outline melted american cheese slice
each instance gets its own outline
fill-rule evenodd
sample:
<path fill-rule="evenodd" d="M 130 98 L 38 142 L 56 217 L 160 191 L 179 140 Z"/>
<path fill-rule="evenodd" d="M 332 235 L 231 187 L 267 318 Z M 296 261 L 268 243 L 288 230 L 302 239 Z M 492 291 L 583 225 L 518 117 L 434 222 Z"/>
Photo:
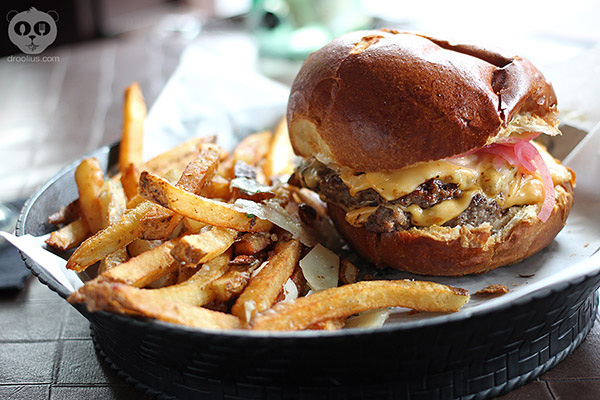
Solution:
<path fill-rule="evenodd" d="M 400 170 L 380 172 L 371 172 L 356 174 L 346 171 L 340 173 L 340 177 L 348 187 L 352 195 L 370 188 L 376 190 L 386 201 L 391 201 L 410 193 L 427 180 L 437 178 L 445 182 L 458 184 L 464 193 L 458 198 L 443 201 L 425 210 L 415 204 L 401 208 L 410 214 L 414 225 L 420 226 L 441 225 L 461 214 L 469 205 L 473 197 L 478 193 L 496 201 L 502 209 L 517 205 L 529 205 L 542 203 L 544 198 L 544 187 L 539 174 L 525 174 L 516 167 L 506 164 L 499 166 L 494 164 L 492 155 L 481 154 L 417 164 Z M 551 172 L 555 185 L 568 181 L 572 178 L 569 170 L 556 161 L 543 148 L 537 146 Z M 347 222 L 355 226 L 362 226 L 371 214 L 376 211 L 376 207 L 366 207 L 349 211 L 346 215 Z"/>
<path fill-rule="evenodd" d="M 474 195 L 480 192 L 479 190 L 471 190 L 464 193 L 460 197 L 443 201 L 430 208 L 424 209 L 415 204 L 410 205 L 406 209 L 411 215 L 413 225 L 421 226 L 440 225 L 459 215 L 468 207 Z"/>
<path fill-rule="evenodd" d="M 371 188 L 375 190 L 387 201 L 391 201 L 412 192 L 422 183 L 432 178 L 439 178 L 444 177 L 450 179 L 446 182 L 458 183 L 461 188 L 471 187 L 475 183 L 477 176 L 474 170 L 443 160 L 424 163 L 419 163 L 399 170 L 379 172 L 369 172 L 358 175 L 348 172 L 340 173 L 340 178 L 349 188 L 350 194 L 354 196 L 359 192 Z"/>

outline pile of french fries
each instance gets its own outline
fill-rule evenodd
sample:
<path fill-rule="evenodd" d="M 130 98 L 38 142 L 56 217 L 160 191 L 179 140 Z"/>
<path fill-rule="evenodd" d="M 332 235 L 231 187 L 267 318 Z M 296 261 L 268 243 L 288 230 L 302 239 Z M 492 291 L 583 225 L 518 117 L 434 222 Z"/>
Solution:
<path fill-rule="evenodd" d="M 357 280 L 358 269 L 351 263 L 316 242 L 324 242 L 322 222 L 327 219 L 324 206 L 308 194 L 280 179 L 293 172 L 294 163 L 285 120 L 281 121 L 273 132 L 261 132 L 248 136 L 230 153 L 214 144 L 214 138 L 191 139 L 145 162 L 141 159 L 146 108 L 139 86 L 133 83 L 125 92 L 124 124 L 119 157 L 119 171 L 115 176 L 105 177 L 96 158 L 84 159 L 76 170 L 75 178 L 80 197 L 49 217 L 51 223 L 61 225 L 47 240 L 48 245 L 58 250 L 75 249 L 67 263 L 68 268 L 80 273 L 97 268 L 97 273 L 68 298 L 71 303 L 85 303 L 89 311 L 100 310 L 208 329 L 294 330 L 343 328 L 348 317 L 370 310 L 392 307 L 406 307 L 422 311 L 455 312 L 469 300 L 467 291 L 430 282 L 402 280 L 397 281 Z M 266 210 L 264 219 L 248 210 Z M 272 209 L 279 218 L 267 218 Z"/>

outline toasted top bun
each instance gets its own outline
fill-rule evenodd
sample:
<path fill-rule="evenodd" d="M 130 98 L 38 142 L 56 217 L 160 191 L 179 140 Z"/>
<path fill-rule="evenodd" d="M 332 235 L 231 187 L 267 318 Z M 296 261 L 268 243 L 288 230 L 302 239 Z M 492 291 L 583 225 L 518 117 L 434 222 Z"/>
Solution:
<path fill-rule="evenodd" d="M 442 159 L 466 152 L 491 143 L 518 113 L 527 113 L 553 124 L 557 114 L 555 93 L 551 85 L 537 69 L 526 59 L 472 45 L 453 43 L 415 34 L 384 30 L 351 32 L 334 40 L 308 57 L 296 78 L 290 94 L 287 116 L 291 141 L 296 153 L 305 157 L 313 156 L 328 164 L 333 163 L 359 171 L 375 171 L 399 169 L 418 162 Z"/>

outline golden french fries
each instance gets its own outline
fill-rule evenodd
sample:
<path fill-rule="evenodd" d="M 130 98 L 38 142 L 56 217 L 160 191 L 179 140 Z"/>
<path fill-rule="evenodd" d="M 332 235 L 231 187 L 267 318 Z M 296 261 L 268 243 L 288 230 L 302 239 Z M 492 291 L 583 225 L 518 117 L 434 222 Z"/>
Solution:
<path fill-rule="evenodd" d="M 87 222 L 84 221 L 82 217 L 76 220 L 51 233 L 49 238 L 46 240 L 46 244 L 60 250 L 69 250 L 81 244 L 90 234 Z"/>
<path fill-rule="evenodd" d="M 157 299 L 164 298 L 186 304 L 198 306 L 202 306 L 209 303 L 215 299 L 216 293 L 212 286 L 213 281 L 223 275 L 229 268 L 228 263 L 232 256 L 228 253 L 219 256 L 208 262 L 185 281 L 178 284 L 157 289 L 149 290 Z"/>
<path fill-rule="evenodd" d="M 67 268 L 80 272 L 99 261 L 98 274 L 70 296 L 68 301 L 85 303 L 89 311 L 101 310 L 207 329 L 293 330 L 300 329 L 336 330 L 344 328 L 349 315 L 384 308 L 379 324 L 388 316 L 387 307 L 406 307 L 423 311 L 456 312 L 470 299 L 466 291 L 430 282 L 410 281 L 361 281 L 358 268 L 329 249 L 341 248 L 326 212 L 326 207 L 313 192 L 282 184 L 282 178 L 294 171 L 293 153 L 284 117 L 271 135 L 269 131 L 255 133 L 242 140 L 230 154 L 214 144 L 215 137 L 191 139 L 146 162 L 142 161 L 143 128 L 146 110 L 139 87 L 135 84 L 127 88 L 124 110 L 124 126 L 119 158 L 119 173 L 105 181 L 97 159 L 85 159 L 76 170 L 76 181 L 80 197 L 51 216 L 48 221 L 64 226 L 51 234 L 46 244 L 63 251 L 78 246 L 67 262 Z M 320 239 L 325 246 L 313 248 Z"/>
<path fill-rule="evenodd" d="M 214 143 L 216 137 L 212 137 L 192 138 L 156 156 L 143 164 L 140 168 L 140 170 L 146 170 L 159 176 L 164 176 L 168 171 L 173 169 L 182 172 L 188 164 L 194 160 L 198 155 L 200 151 L 200 146 L 204 143 Z"/>
<path fill-rule="evenodd" d="M 84 241 L 77 249 L 69 259 L 66 268 L 81 272 L 91 265 L 112 253 L 120 248 L 129 244 L 139 236 L 140 224 L 141 217 L 152 208 L 152 203 L 148 202 L 143 202 L 133 209 L 128 210 L 123 216 L 122 220 L 107 227 L 106 229 L 99 231 L 94 235 Z"/>
<path fill-rule="evenodd" d="M 53 214 L 48 217 L 48 223 L 56 225 L 64 224 L 68 224 L 76 220 L 81 217 L 81 212 L 80 208 L 79 199 L 77 199 L 67 205 L 60 208 L 57 212 Z"/>
<path fill-rule="evenodd" d="M 232 229 L 216 227 L 211 228 L 213 229 L 198 234 L 186 235 L 180 238 L 177 242 L 171 253 L 174 258 L 181 264 L 187 266 L 194 266 L 200 263 L 204 263 L 223 253 L 230 248 L 237 236 L 239 232 Z"/>
<path fill-rule="evenodd" d="M 199 194 L 204 186 L 212 179 L 217 169 L 221 153 L 221 149 L 217 146 L 212 144 L 202 144 L 198 157 L 187 165 L 177 183 L 176 186 L 180 188 L 195 194 Z"/>
<path fill-rule="evenodd" d="M 253 315 L 258 312 L 261 312 L 271 307 L 282 290 L 284 284 L 292 274 L 299 260 L 300 254 L 300 242 L 296 240 L 289 240 L 289 241 L 281 243 L 276 247 L 274 255 L 270 257 L 263 267 L 259 271 L 250 281 L 248 285 L 238 298 L 232 309 L 232 314 L 245 321 L 250 321 Z"/>
<path fill-rule="evenodd" d="M 123 110 L 124 114 L 123 129 L 119 151 L 119 169 L 122 174 L 131 163 L 135 166 L 142 164 L 142 155 L 144 128 L 144 123 L 146 116 L 146 107 L 140 87 L 137 83 L 132 83 L 126 90 Z"/>
<path fill-rule="evenodd" d="M 222 302 L 226 302 L 238 295 L 244 290 L 248 283 L 254 270 L 258 267 L 258 263 L 248 263 L 250 264 L 235 266 L 231 267 L 226 273 L 212 282 L 211 287 L 215 295 L 215 299 Z"/>
<path fill-rule="evenodd" d="M 126 247 L 123 247 L 110 254 L 100 261 L 100 264 L 98 270 L 98 274 L 102 274 L 108 270 L 121 264 L 129 260 L 130 258 L 129 254 Z"/>
<path fill-rule="evenodd" d="M 269 146 L 271 141 L 272 133 L 268 131 L 263 131 L 248 136 L 241 141 L 234 150 L 233 155 L 234 164 L 238 161 L 242 161 L 252 166 L 256 166 L 263 160 L 269 149 Z"/>
<path fill-rule="evenodd" d="M 124 283 L 136 287 L 143 287 L 171 272 L 175 271 L 178 267 L 178 263 L 171 255 L 171 251 L 175 245 L 177 239 L 166 242 L 139 255 L 111 269 L 100 275 L 98 279 Z"/>
<path fill-rule="evenodd" d="M 283 118 L 276 127 L 273 134 L 267 154 L 265 156 L 264 163 L 262 167 L 265 175 L 270 182 L 272 182 L 273 178 L 283 175 L 290 175 L 294 172 L 295 166 L 293 160 L 295 156 L 289 137 L 286 118 Z"/>
<path fill-rule="evenodd" d="M 104 184 L 99 193 L 98 197 L 100 208 L 100 216 L 103 228 L 120 221 L 123 214 L 126 210 L 127 203 L 127 199 L 122 187 L 115 182 L 108 180 Z"/>
<path fill-rule="evenodd" d="M 246 214 L 237 210 L 230 204 L 195 195 L 182 189 L 178 188 L 161 178 L 144 171 L 140 177 L 140 194 L 147 199 L 186 217 L 213 225 L 243 231 L 258 232 L 271 230 L 273 226 L 271 222 L 260 219 L 253 215 Z"/>
<path fill-rule="evenodd" d="M 200 153 L 197 158 L 187 165 L 175 186 L 179 188 L 194 194 L 199 194 L 202 190 L 213 177 L 219 162 L 221 151 L 217 146 L 210 144 L 202 144 Z M 163 239 L 170 235 L 181 221 L 183 216 L 177 215 L 172 211 L 163 207 L 157 205 L 142 219 L 142 230 L 144 239 Z"/>
<path fill-rule="evenodd" d="M 135 164 L 131 163 L 122 171 L 120 178 L 121 183 L 124 191 L 128 200 L 130 200 L 137 195 L 138 191 L 139 172 Z"/>
<path fill-rule="evenodd" d="M 303 329 L 322 321 L 345 317 L 367 310 L 388 307 L 405 307 L 421 311 L 440 312 L 457 312 L 469 299 L 469 294 L 464 290 L 430 282 L 402 280 L 400 281 L 363 281 L 314 293 L 308 296 L 299 298 L 292 302 L 279 303 L 272 311 L 263 313 L 250 321 L 251 329 L 260 330 L 296 330 Z"/>
<path fill-rule="evenodd" d="M 176 228 L 182 220 L 182 216 L 174 213 L 170 210 L 155 204 L 147 214 L 143 218 L 141 222 L 141 238 L 148 240 L 161 240 L 167 238 Z"/>
<path fill-rule="evenodd" d="M 100 211 L 100 205 L 98 197 L 103 186 L 104 181 L 103 174 L 97 159 L 93 158 L 89 158 L 83 160 L 77 168 L 75 172 L 75 179 L 79 194 L 79 202 L 81 211 L 91 233 L 95 233 L 102 228 L 102 219 Z"/>
<path fill-rule="evenodd" d="M 230 181 L 219 175 L 215 175 L 211 181 L 204 188 L 201 193 L 203 195 L 207 197 L 212 198 L 218 199 L 227 200 L 231 198 L 232 192 L 230 186 Z"/>
<path fill-rule="evenodd" d="M 103 310 L 125 314 L 142 315 L 147 317 L 177 324 L 206 329 L 238 329 L 242 326 L 239 319 L 231 315 L 166 299 L 157 300 L 149 291 L 144 291 L 121 283 L 111 282 L 94 282 L 86 285 L 69 297 L 69 302 L 79 302 L 84 299 L 88 308 L 92 311 Z"/>
<path fill-rule="evenodd" d="M 234 245 L 236 254 L 247 255 L 252 255 L 257 253 L 263 250 L 270 245 L 277 239 L 276 235 L 266 232 L 257 232 L 255 233 L 247 233 L 243 235 L 237 240 L 236 240 Z"/>

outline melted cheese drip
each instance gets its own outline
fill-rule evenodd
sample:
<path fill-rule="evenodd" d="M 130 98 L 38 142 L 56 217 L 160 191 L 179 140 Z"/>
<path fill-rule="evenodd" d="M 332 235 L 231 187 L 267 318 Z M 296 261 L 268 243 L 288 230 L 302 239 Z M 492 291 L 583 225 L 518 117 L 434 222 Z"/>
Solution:
<path fill-rule="evenodd" d="M 443 160 L 438 161 L 421 163 L 398 170 L 381 172 L 369 172 L 356 175 L 349 172 L 340 173 L 341 180 L 349 187 L 350 192 L 353 196 L 358 192 L 371 188 L 377 191 L 385 200 L 390 201 L 394 200 L 415 190 L 419 185 L 428 180 L 434 178 L 446 178 L 444 181 L 458 184 L 462 188 L 471 188 L 476 182 L 477 175 L 474 170 Z"/>
<path fill-rule="evenodd" d="M 501 166 L 494 165 L 493 156 L 483 155 L 477 157 L 469 156 L 414 165 L 400 170 L 383 172 L 369 172 L 356 175 L 346 171 L 339 175 L 348 187 L 352 195 L 370 188 L 376 190 L 386 201 L 392 201 L 415 190 L 422 183 L 435 177 L 445 182 L 458 184 L 464 193 L 458 198 L 443 201 L 427 209 L 422 209 L 416 203 L 402 209 L 411 214 L 412 223 L 419 226 L 441 225 L 461 214 L 469 205 L 473 197 L 478 193 L 496 201 L 503 209 L 518 205 L 528 205 L 542 203 L 544 199 L 544 187 L 539 174 L 524 174 L 516 167 L 505 164 Z M 570 181 L 572 177 L 570 171 L 559 163 L 538 145 L 538 147 L 551 173 L 555 185 Z M 346 215 L 347 222 L 355 226 L 362 226 L 375 211 L 377 207 L 364 207 L 349 211 Z"/>
<path fill-rule="evenodd" d="M 464 193 L 458 198 L 443 201 L 430 208 L 424 209 L 415 204 L 410 205 L 406 209 L 411 215 L 413 225 L 422 226 L 441 225 L 461 214 L 469 205 L 474 195 L 480 192 L 477 190 L 471 190 Z"/>

